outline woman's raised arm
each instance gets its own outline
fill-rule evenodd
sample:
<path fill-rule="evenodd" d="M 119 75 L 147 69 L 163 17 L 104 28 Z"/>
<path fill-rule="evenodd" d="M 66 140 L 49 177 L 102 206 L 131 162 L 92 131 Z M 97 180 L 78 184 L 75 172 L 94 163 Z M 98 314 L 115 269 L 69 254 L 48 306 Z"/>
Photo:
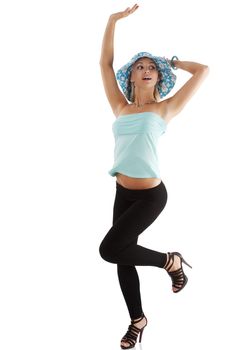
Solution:
<path fill-rule="evenodd" d="M 134 12 L 138 7 L 138 5 L 134 5 L 131 9 L 129 7 L 124 11 L 112 14 L 109 18 L 104 35 L 103 39 L 101 56 L 100 61 L 100 66 L 103 83 L 106 95 L 109 102 L 111 106 L 112 110 L 116 117 L 118 116 L 120 111 L 124 106 L 128 104 L 128 101 L 120 90 L 117 83 L 113 66 L 114 50 L 113 45 L 114 47 L 114 37 L 115 23 L 120 19 L 126 17 Z"/>
<path fill-rule="evenodd" d="M 187 71 L 193 75 L 173 96 L 165 100 L 167 107 L 167 113 L 166 117 L 168 121 L 180 112 L 197 91 L 209 73 L 209 66 L 195 62 L 187 61 L 182 61 L 176 60 L 172 62 L 176 67 L 181 69 Z"/>
<path fill-rule="evenodd" d="M 100 60 L 100 64 L 108 64 L 112 65 L 114 56 L 114 37 L 115 25 L 116 21 L 120 19 L 128 16 L 134 12 L 138 7 L 137 3 L 130 9 L 129 7 L 127 8 L 123 11 L 112 14 L 109 18 L 105 31 L 102 44 L 101 56 Z"/>

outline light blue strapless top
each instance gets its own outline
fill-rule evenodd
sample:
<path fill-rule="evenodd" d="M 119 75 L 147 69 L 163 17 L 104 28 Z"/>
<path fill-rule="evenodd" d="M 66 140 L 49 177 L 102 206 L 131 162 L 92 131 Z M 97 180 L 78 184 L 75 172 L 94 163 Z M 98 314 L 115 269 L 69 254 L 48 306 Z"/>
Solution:
<path fill-rule="evenodd" d="M 166 132 L 167 124 L 161 116 L 153 112 L 142 112 L 140 113 L 128 114 L 120 116 L 113 122 L 112 129 L 115 138 L 114 161 L 113 168 L 107 172 L 112 176 L 115 176 L 117 172 L 124 174 L 131 177 L 140 178 L 148 178 L 155 177 L 160 178 L 159 163 L 156 148 L 159 137 Z"/>

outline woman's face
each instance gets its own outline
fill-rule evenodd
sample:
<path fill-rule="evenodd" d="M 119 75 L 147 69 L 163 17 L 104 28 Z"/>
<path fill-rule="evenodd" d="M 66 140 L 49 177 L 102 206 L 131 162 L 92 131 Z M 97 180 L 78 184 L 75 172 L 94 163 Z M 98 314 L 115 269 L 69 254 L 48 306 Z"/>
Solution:
<path fill-rule="evenodd" d="M 159 77 L 159 73 L 155 64 L 153 60 L 149 58 L 145 57 L 139 59 L 133 64 L 131 73 L 131 77 L 130 82 L 135 82 L 135 86 L 142 87 L 152 87 L 154 88 Z"/>

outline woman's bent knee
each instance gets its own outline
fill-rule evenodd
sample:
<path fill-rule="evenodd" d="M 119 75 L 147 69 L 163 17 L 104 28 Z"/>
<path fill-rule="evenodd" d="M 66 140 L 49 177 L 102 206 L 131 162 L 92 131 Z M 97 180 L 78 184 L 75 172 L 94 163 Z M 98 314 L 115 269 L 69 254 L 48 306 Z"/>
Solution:
<path fill-rule="evenodd" d="M 105 243 L 106 242 L 102 241 L 99 247 L 99 253 L 102 258 L 103 259 L 109 262 L 115 263 L 114 262 L 114 256 L 110 249 L 109 248 Z"/>

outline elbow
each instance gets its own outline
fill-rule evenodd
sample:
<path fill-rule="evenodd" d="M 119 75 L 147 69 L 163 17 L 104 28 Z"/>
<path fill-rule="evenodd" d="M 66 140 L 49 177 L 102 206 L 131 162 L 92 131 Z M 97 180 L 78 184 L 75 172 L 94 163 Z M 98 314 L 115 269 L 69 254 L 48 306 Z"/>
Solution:
<path fill-rule="evenodd" d="M 206 65 L 204 68 L 205 76 L 206 78 L 209 74 L 209 66 Z"/>
<path fill-rule="evenodd" d="M 206 73 L 207 75 L 209 72 L 209 66 L 205 65 L 203 65 L 203 69 Z"/>
<path fill-rule="evenodd" d="M 209 73 L 209 66 L 205 65 L 202 65 L 197 71 L 196 73 L 199 74 L 206 75 L 206 77 Z"/>

